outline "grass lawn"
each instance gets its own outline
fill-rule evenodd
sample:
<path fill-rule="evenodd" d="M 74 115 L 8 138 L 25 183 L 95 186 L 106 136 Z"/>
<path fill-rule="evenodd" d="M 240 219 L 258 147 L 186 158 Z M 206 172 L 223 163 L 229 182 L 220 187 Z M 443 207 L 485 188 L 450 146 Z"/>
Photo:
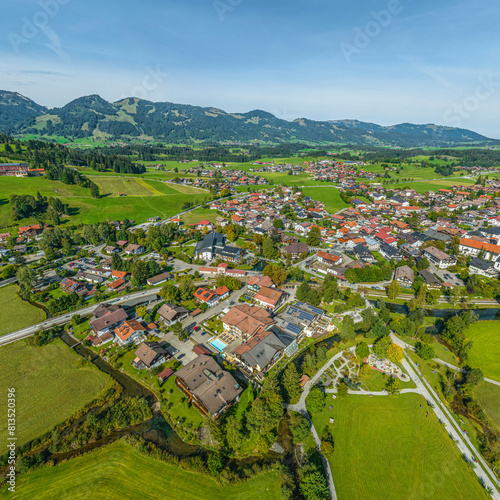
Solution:
<path fill-rule="evenodd" d="M 203 220 L 207 220 L 211 222 L 215 223 L 218 216 L 217 211 L 208 209 L 198 208 L 186 214 L 181 216 L 181 220 L 185 227 L 199 222 Z M 188 198 L 184 195 L 184 201 L 192 201 L 191 197 Z"/>
<path fill-rule="evenodd" d="M 473 346 L 469 354 L 469 361 L 471 366 L 480 368 L 485 377 L 500 381 L 500 321 L 483 321 L 473 324 L 468 330 L 465 335 L 472 341 Z"/>
<path fill-rule="evenodd" d="M 46 316 L 44 311 L 21 299 L 17 294 L 19 287 L 16 285 L 11 285 L 0 288 L 0 316 L 2 320 L 0 323 L 0 336 L 45 320 Z"/>
<path fill-rule="evenodd" d="M 175 382 L 176 376 L 172 376 L 161 386 L 164 391 L 164 396 L 167 400 L 167 405 L 172 404 L 171 408 L 166 410 L 174 421 L 174 422 L 183 421 L 182 426 L 184 429 L 188 428 L 192 430 L 199 428 L 203 425 L 203 414 L 193 406 L 189 405 L 186 395 L 179 389 Z"/>
<path fill-rule="evenodd" d="M 437 341 L 435 341 L 431 344 L 435 352 L 435 357 L 451 364 L 455 366 L 459 366 L 459 361 L 457 357 L 447 348 L 441 344 Z M 409 337 L 399 336 L 403 341 L 415 347 L 415 345 L 418 339 L 414 339 Z"/>
<path fill-rule="evenodd" d="M 4 388 L 11 387 L 16 388 L 16 400 L 17 436 L 19 445 L 44 433 L 73 414 L 77 410 L 92 400 L 111 383 L 111 379 L 93 366 L 82 366 L 82 358 L 59 340 L 43 347 L 31 347 L 22 340 L 2 347 L 2 362 L 0 366 L 0 386 Z M 0 424 L 0 436 L 6 436 L 6 418 Z M 5 398 L 2 402 L 2 412 L 6 414 Z"/>
<path fill-rule="evenodd" d="M 478 402 L 492 422 L 500 429 L 500 387 L 490 383 L 482 381 L 474 390 L 474 395 Z"/>
<path fill-rule="evenodd" d="M 331 426 L 336 450 L 330 462 L 338 498 L 388 499 L 431 498 L 450 499 L 484 499 L 489 498 L 473 473 L 464 462 L 458 449 L 439 423 L 433 412 L 426 417 L 426 402 L 422 396 L 415 394 L 406 394 L 395 397 L 376 397 L 350 396 L 345 399 L 327 400 L 327 406 L 323 413 L 313 416 L 317 431 L 321 435 L 325 426 Z M 331 415 L 335 420 L 334 426 L 327 422 Z M 329 403 L 333 406 L 333 410 L 328 410 Z"/>
<path fill-rule="evenodd" d="M 309 196 L 313 199 L 325 203 L 326 208 L 329 212 L 333 213 L 350 206 L 343 202 L 340 196 L 340 190 L 333 186 L 327 187 L 321 187 L 307 188 L 301 189 L 305 196 Z"/>
<path fill-rule="evenodd" d="M 144 455 L 128 444 L 118 441 L 104 448 L 55 467 L 42 469 L 18 478 L 16 493 L 16 499 L 49 499 L 53 500 L 66 499 L 78 500 L 97 499 L 101 500 L 152 499 L 167 498 L 171 500 L 230 500 L 244 499 L 273 500 L 280 497 L 279 481 L 276 473 L 266 473 L 236 485 L 221 487 L 213 479 L 166 464 Z"/>

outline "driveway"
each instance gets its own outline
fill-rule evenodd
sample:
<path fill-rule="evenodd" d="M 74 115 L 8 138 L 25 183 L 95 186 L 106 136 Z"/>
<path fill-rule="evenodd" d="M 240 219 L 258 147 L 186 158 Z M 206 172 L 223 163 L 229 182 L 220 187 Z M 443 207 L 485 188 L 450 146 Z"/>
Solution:
<path fill-rule="evenodd" d="M 179 351 L 174 357 L 180 361 L 183 365 L 195 359 L 197 356 L 192 350 L 195 344 L 188 338 L 186 341 L 179 340 L 172 332 L 168 332 L 168 333 L 162 336 L 161 339 L 169 343 Z"/>

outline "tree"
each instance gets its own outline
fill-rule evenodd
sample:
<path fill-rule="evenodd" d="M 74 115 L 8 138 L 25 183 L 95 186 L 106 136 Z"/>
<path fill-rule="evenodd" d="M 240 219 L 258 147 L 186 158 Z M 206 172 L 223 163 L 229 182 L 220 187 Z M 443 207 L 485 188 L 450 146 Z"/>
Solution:
<path fill-rule="evenodd" d="M 385 358 L 387 355 L 388 350 L 390 343 L 391 343 L 389 338 L 387 337 L 381 337 L 373 346 L 373 350 L 374 354 L 380 358 Z"/>
<path fill-rule="evenodd" d="M 182 324 L 178 321 L 174 323 L 172 327 L 172 332 L 175 333 L 173 334 L 178 336 L 182 333 L 183 329 Z"/>
<path fill-rule="evenodd" d="M 400 287 L 401 289 L 399 282 L 393 280 L 388 287 L 387 294 L 389 298 L 389 299 L 393 300 L 397 298 L 400 292 Z"/>
<path fill-rule="evenodd" d="M 302 390 L 300 382 L 300 377 L 298 373 L 294 363 L 290 362 L 287 366 L 284 372 L 283 377 L 283 385 L 289 402 L 297 400 L 300 396 Z"/>
<path fill-rule="evenodd" d="M 398 345 L 394 343 L 391 343 L 387 349 L 386 355 L 387 359 L 388 359 L 394 363 L 400 363 L 404 358 L 404 352 L 403 348 Z"/>
<path fill-rule="evenodd" d="M 217 452 L 212 452 L 209 456 L 207 461 L 207 465 L 210 472 L 213 477 L 216 477 L 220 473 L 224 466 L 224 460 L 221 454 Z"/>
<path fill-rule="evenodd" d="M 273 222 L 273 227 L 277 229 L 284 229 L 284 224 L 282 220 L 278 218 L 275 218 Z"/>
<path fill-rule="evenodd" d="M 451 304 L 452 302 L 453 307 L 456 307 L 457 303 L 461 300 L 462 294 L 463 296 L 462 288 L 458 286 L 454 286 L 453 288 L 449 290 L 449 297 Z"/>
<path fill-rule="evenodd" d="M 428 269 L 430 265 L 428 259 L 425 257 L 421 258 L 417 264 L 417 270 L 421 270 Z"/>
<path fill-rule="evenodd" d="M 322 441 L 321 444 L 321 450 L 324 455 L 328 457 L 330 457 L 332 456 L 334 452 L 334 448 L 333 444 L 329 441 Z"/>
<path fill-rule="evenodd" d="M 400 392 L 400 380 L 396 378 L 392 377 L 389 377 L 387 381 L 385 386 L 388 393 L 392 395 L 401 393 Z"/>
<path fill-rule="evenodd" d="M 309 231 L 308 236 L 306 242 L 308 246 L 312 247 L 316 247 L 320 244 L 321 240 L 321 233 L 320 228 L 316 226 L 312 226 Z"/>
<path fill-rule="evenodd" d="M 351 315 L 346 315 L 343 320 L 341 326 L 339 334 L 342 340 L 346 342 L 350 340 L 353 340 L 356 336 L 355 328 L 353 319 Z"/>
<path fill-rule="evenodd" d="M 300 480 L 299 489 L 305 500 L 326 500 L 330 498 L 329 488 L 325 477 L 321 470 L 314 463 L 309 463 L 300 470 Z"/>
<path fill-rule="evenodd" d="M 299 413 L 291 412 L 289 416 L 289 427 L 293 437 L 294 444 L 297 444 L 305 442 L 310 434 L 310 424 L 308 420 L 303 416 Z"/>
<path fill-rule="evenodd" d="M 435 357 L 435 353 L 434 348 L 430 345 L 419 341 L 415 345 L 416 352 L 422 359 L 427 360 L 433 359 Z"/>
<path fill-rule="evenodd" d="M 136 309 L 136 313 L 139 317 L 144 318 L 144 315 L 145 317 L 147 313 L 147 309 L 146 306 L 137 306 Z"/>
<path fill-rule="evenodd" d="M 279 256 L 279 251 L 276 247 L 272 239 L 268 237 L 266 237 L 263 242 L 262 247 L 262 252 L 263 256 L 267 259 L 273 260 L 278 258 Z"/>
<path fill-rule="evenodd" d="M 296 299 L 300 301 L 304 301 L 307 300 L 307 297 L 311 289 L 311 288 L 308 283 L 304 281 L 304 282 L 301 283 L 297 289 L 296 294 Z"/>
<path fill-rule="evenodd" d="M 311 389 L 309 394 L 306 399 L 306 406 L 308 411 L 312 413 L 320 413 L 324 408 L 326 403 L 325 399 L 325 395 L 322 390 L 316 386 Z"/>
<path fill-rule="evenodd" d="M 287 269 L 278 264 L 269 264 L 264 267 L 263 272 L 263 276 L 269 276 L 272 280 L 276 286 L 282 285 L 286 280 L 288 276 L 288 272 Z"/>
<path fill-rule="evenodd" d="M 118 253 L 116 253 L 116 252 L 112 254 L 111 265 L 112 270 L 123 270 L 123 262 L 121 258 Z"/>
<path fill-rule="evenodd" d="M 16 274 L 17 279 L 20 286 L 20 295 L 26 300 L 29 296 L 35 279 L 35 275 L 34 271 L 22 265 L 18 270 Z"/>
<path fill-rule="evenodd" d="M 237 452 L 240 448 L 243 441 L 243 427 L 240 419 L 236 416 L 232 416 L 227 419 L 225 430 L 225 434 L 227 442 L 230 448 Z"/>
<path fill-rule="evenodd" d="M 370 352 L 368 344 L 365 342 L 359 342 L 356 347 L 356 356 L 357 356 L 359 360 L 363 360 L 369 356 Z"/>
<path fill-rule="evenodd" d="M 338 384 L 337 391 L 338 396 L 343 397 L 347 397 L 348 393 L 348 389 L 347 385 L 343 382 L 341 382 Z"/>
<path fill-rule="evenodd" d="M 160 296 L 168 302 L 173 302 L 173 303 L 177 302 L 180 298 L 180 294 L 179 290 L 174 283 L 170 282 L 167 282 L 162 288 L 159 293 Z"/>

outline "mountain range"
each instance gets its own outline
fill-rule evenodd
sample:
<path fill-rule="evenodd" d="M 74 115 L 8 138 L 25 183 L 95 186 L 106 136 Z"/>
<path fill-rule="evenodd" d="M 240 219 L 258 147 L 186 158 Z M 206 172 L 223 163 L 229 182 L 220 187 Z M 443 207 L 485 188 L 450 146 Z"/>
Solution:
<path fill-rule="evenodd" d="M 0 132 L 18 135 L 31 134 L 41 137 L 63 136 L 70 140 L 86 137 L 134 142 L 138 140 L 185 144 L 201 142 L 250 143 L 254 142 L 269 143 L 301 142 L 313 144 L 344 144 L 401 147 L 441 147 L 498 144 L 497 141 L 469 130 L 431 124 L 421 125 L 406 123 L 387 127 L 355 120 L 317 121 L 301 118 L 291 121 L 280 119 L 265 111 L 257 110 L 244 113 L 228 113 L 219 109 L 163 102 L 156 102 L 130 97 L 111 103 L 96 95 L 80 97 L 60 108 L 47 108 L 18 93 L 0 90 Z"/>

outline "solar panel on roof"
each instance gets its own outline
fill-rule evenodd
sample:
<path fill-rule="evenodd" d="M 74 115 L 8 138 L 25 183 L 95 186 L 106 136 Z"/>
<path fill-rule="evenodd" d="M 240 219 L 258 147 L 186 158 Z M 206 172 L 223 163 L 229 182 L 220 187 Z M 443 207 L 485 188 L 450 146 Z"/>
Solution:
<path fill-rule="evenodd" d="M 314 315 L 311 314 L 306 312 L 301 311 L 298 316 L 298 319 L 301 320 L 309 321 L 310 322 L 314 320 Z"/>
<path fill-rule="evenodd" d="M 310 305 L 308 306 L 311 311 L 317 314 L 322 315 L 323 313 L 324 312 L 320 309 Z"/>
<path fill-rule="evenodd" d="M 297 335 L 301 333 L 302 328 L 299 327 L 299 326 L 292 323 L 288 323 L 285 328 L 289 331 Z"/>

